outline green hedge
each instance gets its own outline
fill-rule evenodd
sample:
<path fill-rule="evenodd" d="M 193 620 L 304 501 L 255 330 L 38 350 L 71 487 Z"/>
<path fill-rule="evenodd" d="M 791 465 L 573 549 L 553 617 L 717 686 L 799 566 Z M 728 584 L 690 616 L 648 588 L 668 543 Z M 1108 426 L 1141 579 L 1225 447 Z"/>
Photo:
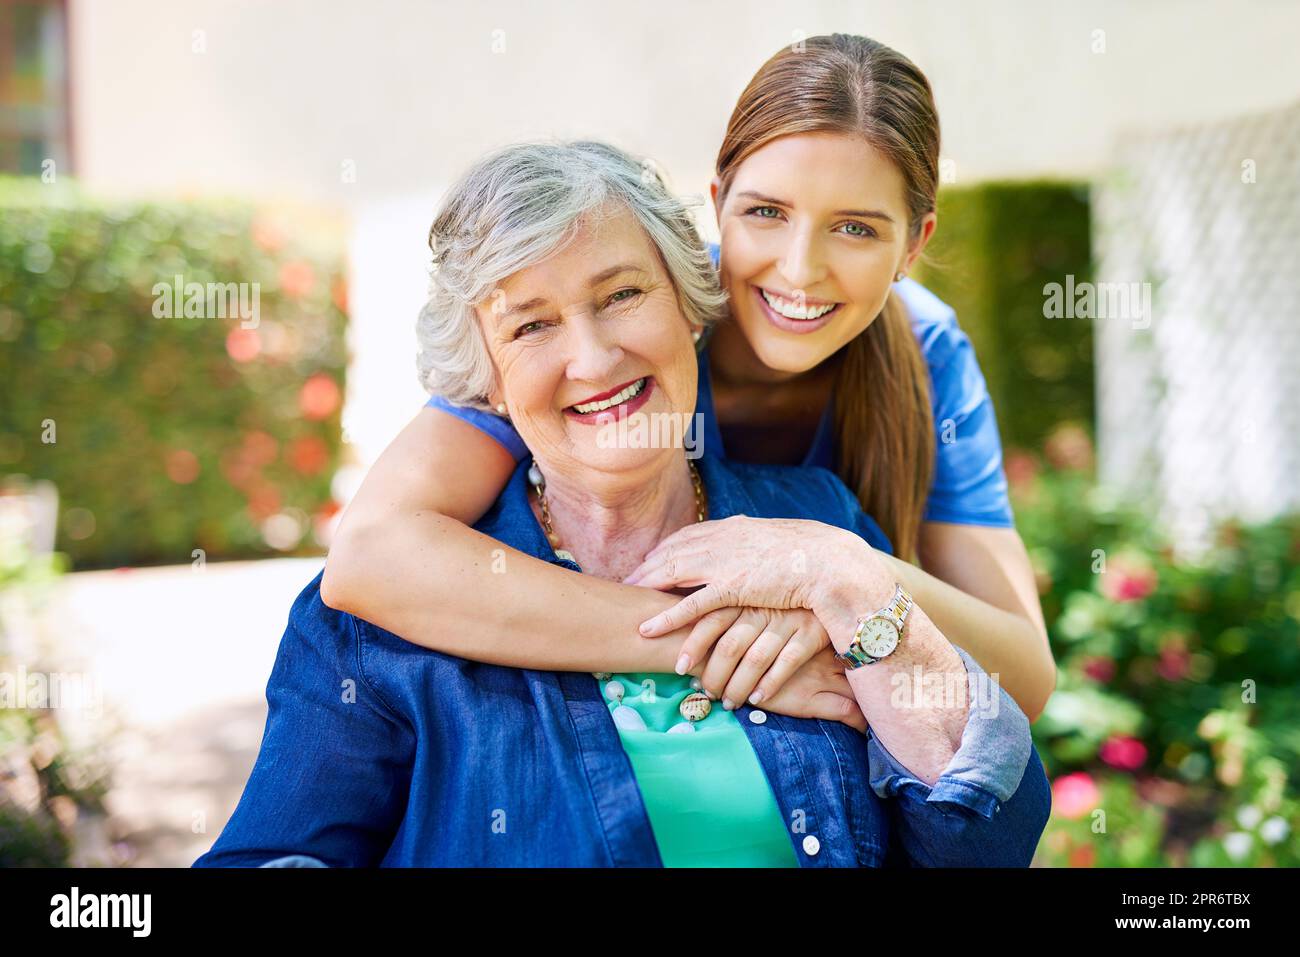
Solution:
<path fill-rule="evenodd" d="M 1036 449 L 1059 421 L 1094 422 L 1093 344 L 1091 324 L 1084 320 L 1044 319 L 1044 285 L 1063 282 L 1072 273 L 1077 284 L 1092 277 L 1089 199 L 1086 185 L 1066 182 L 1032 181 L 1024 182 L 993 182 L 967 187 L 946 187 L 939 192 L 937 231 L 915 276 L 955 309 L 960 323 L 972 340 L 994 402 L 1004 445 Z"/>
<path fill-rule="evenodd" d="M 80 568 L 192 561 L 193 549 L 203 549 L 208 560 L 315 549 L 314 525 L 333 512 L 329 483 L 340 458 L 339 422 L 345 364 L 346 289 L 340 229 L 233 202 L 109 203 L 88 197 L 74 186 L 48 186 L 34 179 L 0 179 L 0 474 L 52 479 L 60 493 L 59 547 Z M 204 287 L 198 316 L 185 317 L 182 301 L 167 319 L 161 283 L 172 286 L 176 275 Z M 247 305 L 258 304 L 257 322 L 205 299 L 207 283 L 245 283 Z"/>

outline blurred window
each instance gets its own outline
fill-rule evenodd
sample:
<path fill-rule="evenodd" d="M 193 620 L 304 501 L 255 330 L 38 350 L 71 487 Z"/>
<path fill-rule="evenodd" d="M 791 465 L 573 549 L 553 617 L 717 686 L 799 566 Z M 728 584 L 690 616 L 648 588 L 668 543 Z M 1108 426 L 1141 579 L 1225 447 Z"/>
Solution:
<path fill-rule="evenodd" d="M 47 158 L 55 161 L 58 173 L 70 172 L 70 138 L 67 25 L 67 0 L 0 0 L 0 172 L 39 175 Z"/>

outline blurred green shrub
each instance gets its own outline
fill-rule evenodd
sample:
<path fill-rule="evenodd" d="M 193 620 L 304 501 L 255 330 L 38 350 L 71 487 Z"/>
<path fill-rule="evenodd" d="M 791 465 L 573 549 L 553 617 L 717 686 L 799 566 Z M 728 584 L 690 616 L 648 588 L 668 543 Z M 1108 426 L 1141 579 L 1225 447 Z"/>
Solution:
<path fill-rule="evenodd" d="M 346 288 L 342 231 L 229 202 L 103 203 L 68 187 L 43 185 L 36 179 L 0 178 L 0 473 L 51 479 L 61 494 L 58 546 L 78 568 L 191 561 L 199 548 L 210 558 L 251 557 L 313 548 L 313 528 L 336 510 L 329 487 L 340 456 L 340 411 L 345 365 Z M 181 301 L 167 319 L 161 284 L 171 287 L 177 275 L 186 283 L 245 283 L 246 302 L 259 305 L 256 320 L 203 300 L 202 316 L 185 317 Z"/>
<path fill-rule="evenodd" d="M 1033 559 L 1059 672 L 1058 688 L 1032 731 L 1054 786 L 1053 817 L 1038 853 L 1043 864 L 1085 866 L 1300 866 L 1300 790 L 1294 777 L 1300 766 L 1300 515 L 1254 525 L 1229 522 L 1218 527 L 1212 547 L 1198 559 L 1180 558 L 1154 528 L 1147 503 L 1122 501 L 1093 482 L 1090 439 L 1080 425 L 1065 425 L 1048 437 L 1042 457 L 1010 449 L 1005 459 L 1018 526 Z"/>
<path fill-rule="evenodd" d="M 25 540 L 25 530 L 14 518 L 14 513 L 0 507 L 0 867 L 69 867 L 85 863 L 90 849 L 77 847 L 78 838 L 95 834 L 108 840 L 106 798 L 111 777 L 101 755 L 71 745 L 52 707 L 28 707 L 23 687 L 23 676 L 45 671 L 37 663 L 16 659 L 11 646 L 10 615 L 26 620 L 24 612 L 49 600 L 51 589 L 66 565 L 65 555 L 33 555 Z M 108 853 L 124 855 L 126 844 L 113 841 Z"/>
<path fill-rule="evenodd" d="M 1092 278 L 1090 210 L 1087 185 L 1067 181 L 986 182 L 968 187 L 945 186 L 938 195 L 938 229 L 915 273 L 917 278 L 954 309 L 964 331 L 970 336 L 992 397 L 1004 445 L 1037 448 L 1060 420 L 1093 421 L 1094 404 L 1092 322 L 1081 319 L 1044 319 L 1044 285 L 1064 282 L 1072 274 L 1076 284 Z"/>

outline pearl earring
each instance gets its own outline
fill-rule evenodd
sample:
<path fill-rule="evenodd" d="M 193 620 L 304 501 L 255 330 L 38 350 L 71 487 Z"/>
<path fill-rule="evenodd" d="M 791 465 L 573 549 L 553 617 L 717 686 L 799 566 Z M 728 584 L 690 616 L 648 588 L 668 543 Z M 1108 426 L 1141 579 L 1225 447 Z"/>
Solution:
<path fill-rule="evenodd" d="M 508 410 L 505 403 L 498 403 L 495 408 L 497 412 L 502 415 L 506 415 Z"/>
<path fill-rule="evenodd" d="M 898 271 L 895 276 L 895 282 L 901 281 L 905 277 L 905 273 L 902 271 Z"/>
<path fill-rule="evenodd" d="M 700 339 L 702 334 L 700 330 L 696 330 L 692 332 L 692 337 L 694 342 L 698 342 Z"/>

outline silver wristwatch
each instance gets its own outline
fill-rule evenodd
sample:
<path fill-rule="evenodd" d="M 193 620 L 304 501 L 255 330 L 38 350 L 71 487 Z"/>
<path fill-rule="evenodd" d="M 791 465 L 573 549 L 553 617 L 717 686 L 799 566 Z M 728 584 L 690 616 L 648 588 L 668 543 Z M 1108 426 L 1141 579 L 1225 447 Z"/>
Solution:
<path fill-rule="evenodd" d="M 851 642 L 846 652 L 836 654 L 835 658 L 849 670 L 876 663 L 893 652 L 901 639 L 906 622 L 914 603 L 912 597 L 900 584 L 896 584 L 895 592 L 889 603 L 874 613 L 860 617 Z"/>

